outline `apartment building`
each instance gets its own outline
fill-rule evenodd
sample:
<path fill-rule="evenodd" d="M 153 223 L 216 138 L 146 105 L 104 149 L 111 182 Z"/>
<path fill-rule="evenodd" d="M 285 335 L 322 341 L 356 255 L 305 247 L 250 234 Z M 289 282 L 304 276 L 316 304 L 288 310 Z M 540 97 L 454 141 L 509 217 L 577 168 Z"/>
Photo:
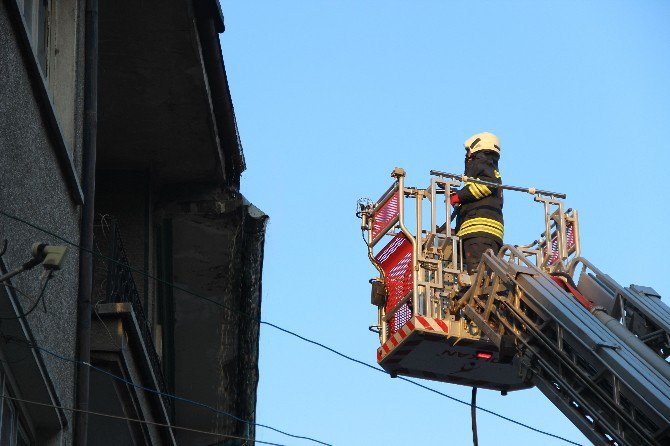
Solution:
<path fill-rule="evenodd" d="M 0 287 L 0 379 L 3 397 L 0 418 L 0 444 L 185 445 L 235 444 L 224 435 L 252 438 L 258 376 L 258 343 L 264 237 L 267 217 L 240 193 L 240 175 L 246 168 L 219 40 L 225 22 L 217 0 L 122 1 L 100 2 L 93 0 L 1 0 L 0 5 L 0 219 L 0 241 L 8 241 L 0 257 L 0 275 L 12 271 L 31 258 L 31 246 L 36 242 L 69 247 L 57 272 L 38 265 L 7 280 Z"/>

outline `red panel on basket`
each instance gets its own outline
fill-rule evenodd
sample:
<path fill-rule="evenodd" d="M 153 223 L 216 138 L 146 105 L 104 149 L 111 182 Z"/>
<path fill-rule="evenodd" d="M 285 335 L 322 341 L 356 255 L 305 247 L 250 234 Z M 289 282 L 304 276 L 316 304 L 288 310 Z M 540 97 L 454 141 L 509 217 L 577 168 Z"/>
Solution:
<path fill-rule="evenodd" d="M 374 215 L 372 230 L 372 239 L 376 238 L 383 230 L 391 220 L 398 216 L 399 210 L 399 195 L 396 191 Z"/>
<path fill-rule="evenodd" d="M 576 245 L 575 240 L 574 227 L 574 223 L 571 222 L 566 225 L 566 234 L 567 246 L 568 250 L 572 249 Z"/>
<path fill-rule="evenodd" d="M 402 233 L 397 235 L 374 257 L 384 271 L 385 275 L 385 282 L 388 292 L 388 296 L 386 307 L 387 312 L 395 308 L 400 301 L 411 291 L 413 286 L 412 277 L 412 244 Z M 412 317 L 411 305 L 407 301 L 396 312 L 389 322 L 388 333 L 392 334 L 396 332 Z"/>
<path fill-rule="evenodd" d="M 553 237 L 551 241 L 550 245 L 547 246 L 547 255 L 549 258 L 548 265 L 553 265 L 557 261 L 559 257 L 558 248 L 558 242 L 557 237 Z"/>
<path fill-rule="evenodd" d="M 546 247 L 546 253 L 549 258 L 548 265 L 550 266 L 556 263 L 559 259 L 558 247 L 558 243 L 557 236 L 551 239 L 551 244 Z M 568 252 L 575 247 L 575 241 L 574 226 L 573 222 L 566 223 L 566 238 L 567 246 L 566 248 Z"/>

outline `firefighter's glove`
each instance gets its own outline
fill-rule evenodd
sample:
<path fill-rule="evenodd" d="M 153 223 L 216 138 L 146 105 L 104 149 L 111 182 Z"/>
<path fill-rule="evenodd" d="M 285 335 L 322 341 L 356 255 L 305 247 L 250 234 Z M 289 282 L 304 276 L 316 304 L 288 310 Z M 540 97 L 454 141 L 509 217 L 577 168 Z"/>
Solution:
<path fill-rule="evenodd" d="M 460 204 L 460 200 L 458 194 L 454 193 L 450 196 L 450 201 L 451 205 L 455 206 Z"/>

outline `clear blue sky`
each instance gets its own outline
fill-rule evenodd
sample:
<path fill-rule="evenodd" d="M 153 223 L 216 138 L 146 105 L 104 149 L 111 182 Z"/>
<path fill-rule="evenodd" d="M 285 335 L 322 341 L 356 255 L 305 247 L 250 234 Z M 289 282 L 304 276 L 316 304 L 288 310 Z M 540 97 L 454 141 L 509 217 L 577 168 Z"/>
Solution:
<path fill-rule="evenodd" d="M 667 280 L 668 232 L 668 125 L 670 121 L 670 3 L 663 1 L 373 1 L 335 0 L 221 1 L 227 26 L 221 40 L 248 168 L 243 177 L 243 193 L 269 215 L 263 287 L 263 317 L 375 365 L 376 336 L 366 328 L 376 321 L 376 310 L 370 305 L 368 279 L 376 274 L 367 259 L 354 211 L 358 197 L 377 198 L 390 183 L 389 173 L 395 165 L 407 169 L 409 185 L 427 186 L 429 169 L 462 171 L 462 141 L 477 131 L 498 133 L 502 143 L 501 171 L 504 182 L 566 192 L 568 205 L 580 210 L 583 254 L 622 284 L 636 283 L 655 287 L 668 303 L 670 288 Z M 471 444 L 469 411 L 464 406 L 345 361 L 325 351 L 265 327 L 262 331 L 257 420 L 339 445 Z M 480 405 L 584 444 L 589 443 L 537 389 L 502 396 L 491 391 L 480 391 Z M 541 209 L 527 195 L 506 194 L 506 242 L 528 243 L 542 231 Z M 478 422 L 481 445 L 563 444 L 480 412 Z M 436 389 L 467 400 L 470 388 L 425 381 Z M 259 429 L 257 438 L 299 445 L 308 444 Z"/>

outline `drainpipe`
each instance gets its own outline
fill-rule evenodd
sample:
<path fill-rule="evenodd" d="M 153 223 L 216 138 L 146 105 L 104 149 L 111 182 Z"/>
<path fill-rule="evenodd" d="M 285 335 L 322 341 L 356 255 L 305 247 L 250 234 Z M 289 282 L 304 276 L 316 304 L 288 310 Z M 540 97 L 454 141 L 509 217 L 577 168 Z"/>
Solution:
<path fill-rule="evenodd" d="M 85 51 L 84 62 L 85 66 L 82 176 L 84 199 L 81 214 L 81 226 L 80 243 L 82 247 L 79 259 L 79 287 L 77 303 L 77 359 L 82 362 L 90 363 L 91 327 L 91 302 L 93 271 L 93 236 L 96 164 L 97 120 L 98 31 L 98 0 L 86 0 L 85 19 Z M 74 413 L 74 446 L 83 446 L 87 445 L 88 414 L 82 411 L 89 409 L 89 387 L 90 369 L 80 365 L 76 370 L 75 408 L 81 411 Z"/>

